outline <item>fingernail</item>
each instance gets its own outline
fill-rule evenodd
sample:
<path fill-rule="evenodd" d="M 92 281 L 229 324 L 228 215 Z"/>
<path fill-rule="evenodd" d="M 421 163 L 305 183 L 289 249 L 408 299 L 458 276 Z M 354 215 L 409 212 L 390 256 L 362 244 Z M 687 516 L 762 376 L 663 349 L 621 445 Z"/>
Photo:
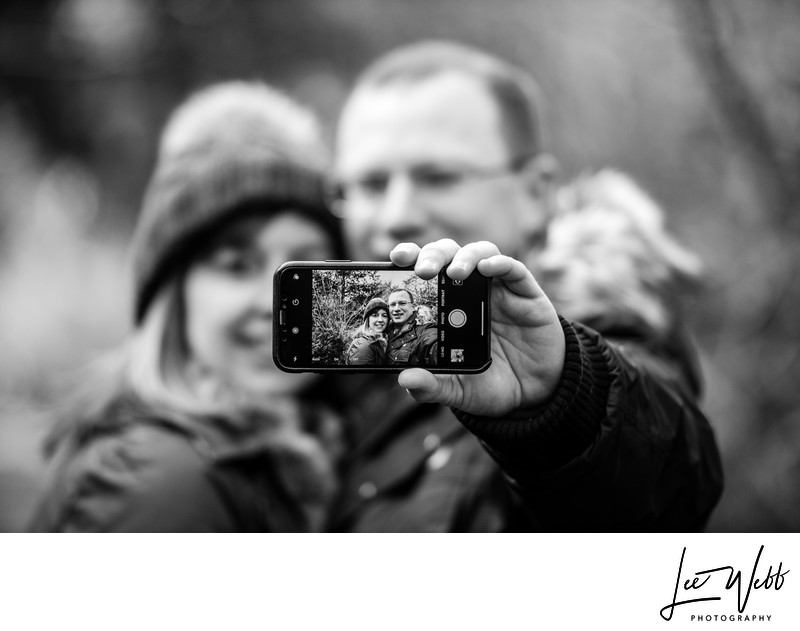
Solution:
<path fill-rule="evenodd" d="M 425 260 L 418 262 L 416 268 L 418 272 L 424 272 L 434 273 L 437 271 L 437 267 L 435 263 L 429 260 Z"/>
<path fill-rule="evenodd" d="M 396 245 L 390 250 L 389 255 L 391 257 L 399 255 L 402 256 L 406 254 L 407 252 L 407 248 L 403 247 L 400 245 Z"/>

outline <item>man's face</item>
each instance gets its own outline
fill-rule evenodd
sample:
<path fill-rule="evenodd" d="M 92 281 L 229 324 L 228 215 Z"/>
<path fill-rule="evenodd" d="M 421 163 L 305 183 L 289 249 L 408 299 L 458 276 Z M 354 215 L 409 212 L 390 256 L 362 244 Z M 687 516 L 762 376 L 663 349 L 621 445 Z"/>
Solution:
<path fill-rule="evenodd" d="M 448 236 L 461 245 L 480 240 L 493 241 L 504 254 L 521 257 L 531 233 L 543 225 L 543 214 L 524 176 L 507 168 L 512 159 L 501 131 L 498 108 L 488 91 L 478 80 L 461 73 L 449 71 L 415 83 L 397 82 L 356 92 L 343 113 L 338 136 L 336 171 L 345 188 L 345 228 L 355 257 L 384 259 L 398 242 L 410 241 L 422 245 Z"/>
<path fill-rule="evenodd" d="M 410 295 L 405 291 L 397 291 L 391 293 L 388 301 L 389 313 L 393 323 L 398 326 L 402 326 L 408 319 L 414 315 L 414 305 L 411 300 Z"/>

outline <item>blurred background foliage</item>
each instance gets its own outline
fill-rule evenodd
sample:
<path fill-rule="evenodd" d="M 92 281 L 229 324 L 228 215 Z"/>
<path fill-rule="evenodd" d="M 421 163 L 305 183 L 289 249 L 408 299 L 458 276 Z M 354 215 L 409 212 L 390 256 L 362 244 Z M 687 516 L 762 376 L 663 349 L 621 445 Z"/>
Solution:
<path fill-rule="evenodd" d="M 59 400 L 61 379 L 125 336 L 131 321 L 126 269 L 127 244 L 155 153 L 158 133 L 170 110 L 192 89 L 225 78 L 261 78 L 290 92 L 313 107 L 331 127 L 355 74 L 373 57 L 397 45 L 422 38 L 443 37 L 481 46 L 533 71 L 545 94 L 545 144 L 562 162 L 565 178 L 604 165 L 628 171 L 666 208 L 671 228 L 706 261 L 707 283 L 690 301 L 689 316 L 701 349 L 707 383 L 704 406 L 716 430 L 727 471 L 726 491 L 709 527 L 713 531 L 800 531 L 800 303 L 798 202 L 800 183 L 800 5 L 796 0 L 348 0 L 5 0 L 0 9 L 0 530 L 22 529 L 41 480 L 42 463 L 36 447 L 49 422 L 45 411 Z"/>
<path fill-rule="evenodd" d="M 392 286 L 390 281 L 382 280 L 378 272 L 371 270 L 349 270 L 348 274 L 341 270 L 315 270 L 312 275 L 312 330 L 311 357 L 322 364 L 345 364 L 350 344 L 357 337 L 364 322 L 364 311 L 368 302 L 375 297 L 385 297 L 388 289 Z"/>

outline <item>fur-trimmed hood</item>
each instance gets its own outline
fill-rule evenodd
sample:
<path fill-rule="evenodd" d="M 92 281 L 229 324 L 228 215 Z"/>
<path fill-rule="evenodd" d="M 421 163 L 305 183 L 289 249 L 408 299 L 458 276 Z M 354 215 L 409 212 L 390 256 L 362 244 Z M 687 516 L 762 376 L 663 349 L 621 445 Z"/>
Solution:
<path fill-rule="evenodd" d="M 583 175 L 559 190 L 556 197 L 556 208 L 548 226 L 545 244 L 531 265 L 535 276 L 560 313 L 569 318 L 594 326 L 599 323 L 645 330 L 650 335 L 665 337 L 674 329 L 679 292 L 697 283 L 701 270 L 700 260 L 676 242 L 666 230 L 662 210 L 628 175 L 612 170 L 604 170 Z"/>

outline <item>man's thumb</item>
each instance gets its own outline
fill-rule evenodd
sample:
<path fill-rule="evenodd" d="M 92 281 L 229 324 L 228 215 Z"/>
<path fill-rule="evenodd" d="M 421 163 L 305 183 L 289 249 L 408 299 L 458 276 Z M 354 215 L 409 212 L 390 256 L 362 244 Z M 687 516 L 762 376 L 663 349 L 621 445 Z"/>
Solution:
<path fill-rule="evenodd" d="M 412 397 L 417 401 L 421 403 L 435 402 L 442 403 L 441 398 L 443 389 L 440 382 L 432 373 L 420 368 L 411 368 L 400 373 L 398 380 L 399 385 L 407 390 Z"/>

